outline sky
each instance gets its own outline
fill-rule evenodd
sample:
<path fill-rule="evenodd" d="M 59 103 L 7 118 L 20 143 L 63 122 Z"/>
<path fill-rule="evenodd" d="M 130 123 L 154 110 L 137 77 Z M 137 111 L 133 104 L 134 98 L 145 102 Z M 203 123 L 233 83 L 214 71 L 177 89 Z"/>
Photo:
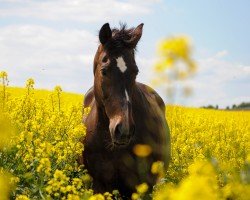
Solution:
<path fill-rule="evenodd" d="M 160 88 L 154 88 L 159 92 L 166 102 L 197 107 L 212 104 L 223 108 L 228 105 L 238 104 L 244 101 L 250 101 L 250 28 L 249 24 L 250 18 L 250 0 L 211 0 L 203 1 L 195 0 L 169 1 L 159 0 L 104 0 L 100 1 L 94 0 L 0 0 L 0 70 L 8 71 L 10 86 L 24 86 L 27 79 L 31 77 L 35 79 L 35 88 L 53 89 L 56 85 L 60 85 L 64 91 L 76 92 L 83 94 L 93 85 L 93 60 L 98 44 L 98 31 L 104 23 L 109 22 L 111 27 L 119 27 L 119 22 L 126 22 L 129 27 L 135 27 L 141 23 L 144 23 L 143 35 L 137 47 L 136 61 L 140 71 L 138 81 L 151 85 L 152 76 L 152 67 L 157 60 L 156 47 L 161 39 L 177 35 L 187 35 L 192 39 L 193 57 L 197 61 L 198 69 L 196 75 L 181 84 L 192 88 L 192 94 L 189 98 L 178 95 L 171 101 Z"/>

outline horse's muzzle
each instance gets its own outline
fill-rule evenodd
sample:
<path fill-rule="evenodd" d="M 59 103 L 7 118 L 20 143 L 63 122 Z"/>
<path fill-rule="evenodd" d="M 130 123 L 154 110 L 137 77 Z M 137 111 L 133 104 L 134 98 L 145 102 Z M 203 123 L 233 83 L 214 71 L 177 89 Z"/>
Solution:
<path fill-rule="evenodd" d="M 135 132 L 135 125 L 133 124 L 129 126 L 128 127 L 123 125 L 122 123 L 118 123 L 113 130 L 114 130 L 113 134 L 113 141 L 114 145 L 119 146 L 124 146 L 129 144 Z"/>

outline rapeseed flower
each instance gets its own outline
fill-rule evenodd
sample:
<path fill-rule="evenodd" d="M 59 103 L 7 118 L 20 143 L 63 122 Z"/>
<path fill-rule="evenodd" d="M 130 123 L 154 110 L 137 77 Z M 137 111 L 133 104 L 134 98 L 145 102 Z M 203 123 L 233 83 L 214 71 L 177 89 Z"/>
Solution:
<path fill-rule="evenodd" d="M 92 184 L 92 179 L 85 169 L 77 163 L 77 159 L 82 153 L 84 147 L 80 141 L 85 137 L 86 129 L 82 123 L 82 118 L 89 113 L 90 108 L 82 108 L 83 97 L 72 94 L 66 94 L 58 87 L 52 92 L 41 91 L 34 89 L 34 80 L 28 80 L 26 89 L 10 88 L 6 85 L 5 92 L 7 98 L 0 98 L 1 111 L 0 120 L 1 124 L 0 129 L 0 181 L 0 196 L 8 199 L 10 193 L 14 199 L 102 199 L 119 199 L 119 192 L 99 194 L 93 195 Z M 153 198 L 157 200 L 170 199 L 248 199 L 250 178 L 249 171 L 250 167 L 250 120 L 250 113 L 238 111 L 232 112 L 180 107 L 182 106 L 166 106 L 166 117 L 169 124 L 171 135 L 171 144 L 172 160 L 166 173 L 162 162 L 155 162 L 151 167 L 151 172 L 161 178 L 159 183 L 155 186 Z M 153 151 L 149 146 L 141 144 L 133 150 L 138 159 L 144 159 Z M 147 184 L 142 182 L 136 189 L 131 198 L 136 199 L 143 199 L 149 193 Z M 185 58 L 184 47 L 176 50 Z M 12 176 L 8 177 L 4 175 L 6 171 L 11 172 Z M 2 124 L 10 124 L 6 128 Z"/>

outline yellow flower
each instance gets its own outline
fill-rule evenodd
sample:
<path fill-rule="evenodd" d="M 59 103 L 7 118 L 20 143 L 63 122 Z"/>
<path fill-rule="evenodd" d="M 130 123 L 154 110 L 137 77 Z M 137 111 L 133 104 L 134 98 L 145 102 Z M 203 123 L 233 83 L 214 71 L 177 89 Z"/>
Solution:
<path fill-rule="evenodd" d="M 54 88 L 54 92 L 55 91 L 59 93 L 63 92 L 62 91 L 62 90 L 61 86 L 57 86 Z"/>
<path fill-rule="evenodd" d="M 10 183 L 13 185 L 15 185 L 20 182 L 20 178 L 18 177 L 11 177 L 10 179 Z"/>
<path fill-rule="evenodd" d="M 16 198 L 16 200 L 30 200 L 30 198 L 25 195 L 18 195 Z"/>
<path fill-rule="evenodd" d="M 50 175 L 51 167 L 51 163 L 49 159 L 50 158 L 42 158 L 40 161 L 40 163 L 38 167 L 37 168 L 37 172 L 43 172 L 47 175 L 49 176 Z"/>
<path fill-rule="evenodd" d="M 140 195 L 136 193 L 133 193 L 132 196 L 132 200 L 136 200 L 140 199 Z"/>
<path fill-rule="evenodd" d="M 58 180 L 66 180 L 67 178 L 65 174 L 64 175 L 63 171 L 59 170 L 56 170 L 54 174 L 54 178 Z"/>
<path fill-rule="evenodd" d="M 151 79 L 154 85 L 164 87 L 168 96 L 172 98 L 174 96 L 173 92 L 169 92 L 172 88 L 176 88 L 180 80 L 184 80 L 192 76 L 196 71 L 196 65 L 195 61 L 191 58 L 191 54 L 192 50 L 189 40 L 186 36 L 179 36 L 168 38 L 163 40 L 159 43 L 158 48 L 159 59 L 156 63 L 154 67 L 154 71 L 156 72 L 155 78 Z"/>
<path fill-rule="evenodd" d="M 146 157 L 151 154 L 152 150 L 152 148 L 148 145 L 140 144 L 138 144 L 134 146 L 133 150 L 135 154 L 136 155 L 140 157 Z"/>
<path fill-rule="evenodd" d="M 103 194 L 105 198 L 105 200 L 112 200 L 113 198 L 112 199 L 112 194 L 108 193 L 110 192 L 106 192 Z"/>
<path fill-rule="evenodd" d="M 101 194 L 97 194 L 92 196 L 88 199 L 91 200 L 105 200 L 105 197 Z"/>
<path fill-rule="evenodd" d="M 5 175 L 3 171 L 2 173 L 0 169 L 0 193 L 1 197 L 0 195 L 1 200 L 8 200 L 9 198 L 10 191 L 11 187 L 10 181 L 10 177 L 7 173 L 7 176 L 5 172 Z"/>
<path fill-rule="evenodd" d="M 68 194 L 67 200 L 80 200 L 80 197 L 77 195 L 72 194 Z"/>
<path fill-rule="evenodd" d="M 26 83 L 26 87 L 29 88 L 33 88 L 33 87 L 35 83 L 33 79 L 31 78 L 27 80 Z"/>
<path fill-rule="evenodd" d="M 143 194 L 147 192 L 148 190 L 148 185 L 145 183 L 143 183 L 141 184 L 137 186 L 136 185 L 136 189 L 139 194 Z"/>
<path fill-rule="evenodd" d="M 1 71 L 0 74 L 0 78 L 7 78 L 8 76 L 7 72 L 3 71 Z"/>
<path fill-rule="evenodd" d="M 163 171 L 165 171 L 164 168 L 164 163 L 161 161 L 157 161 L 153 163 L 151 167 L 151 171 L 153 174 L 157 174 L 161 179 L 163 177 L 165 172 Z"/>
<path fill-rule="evenodd" d="M 73 178 L 73 185 L 78 189 L 80 189 L 81 188 L 83 184 L 81 180 L 82 179 L 77 178 Z"/>

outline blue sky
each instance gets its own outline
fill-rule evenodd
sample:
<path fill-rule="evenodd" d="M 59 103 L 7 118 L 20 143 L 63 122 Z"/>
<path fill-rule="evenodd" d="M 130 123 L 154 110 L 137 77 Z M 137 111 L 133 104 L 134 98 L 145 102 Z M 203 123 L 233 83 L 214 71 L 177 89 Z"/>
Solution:
<path fill-rule="evenodd" d="M 210 104 L 217 104 L 221 107 L 250 100 L 250 28 L 249 24 L 250 18 L 250 1 L 216 0 L 203 1 L 193 0 L 174 1 L 148 0 L 129 0 L 125 1 L 107 0 L 53 0 L 49 1 L 27 0 L 0 0 L 0 70 L 5 70 L 9 73 L 10 85 L 23 86 L 26 79 L 30 77 L 34 78 L 36 82 L 36 87 L 51 89 L 56 85 L 61 85 L 65 91 L 83 93 L 93 84 L 92 64 L 97 45 L 97 33 L 102 24 L 109 22 L 111 26 L 119 26 L 119 22 L 127 22 L 128 26 L 136 26 L 142 22 L 145 24 L 143 35 L 138 47 L 137 62 L 140 69 L 139 81 L 149 84 L 152 77 L 152 67 L 156 59 L 156 45 L 159 40 L 166 37 L 185 34 L 192 38 L 194 49 L 193 56 L 197 62 L 199 69 L 195 77 L 180 84 L 193 87 L 193 95 L 187 99 L 177 95 L 174 103 L 192 106 L 198 106 Z M 159 88 L 156 88 L 164 98 L 167 103 L 172 103 Z"/>

